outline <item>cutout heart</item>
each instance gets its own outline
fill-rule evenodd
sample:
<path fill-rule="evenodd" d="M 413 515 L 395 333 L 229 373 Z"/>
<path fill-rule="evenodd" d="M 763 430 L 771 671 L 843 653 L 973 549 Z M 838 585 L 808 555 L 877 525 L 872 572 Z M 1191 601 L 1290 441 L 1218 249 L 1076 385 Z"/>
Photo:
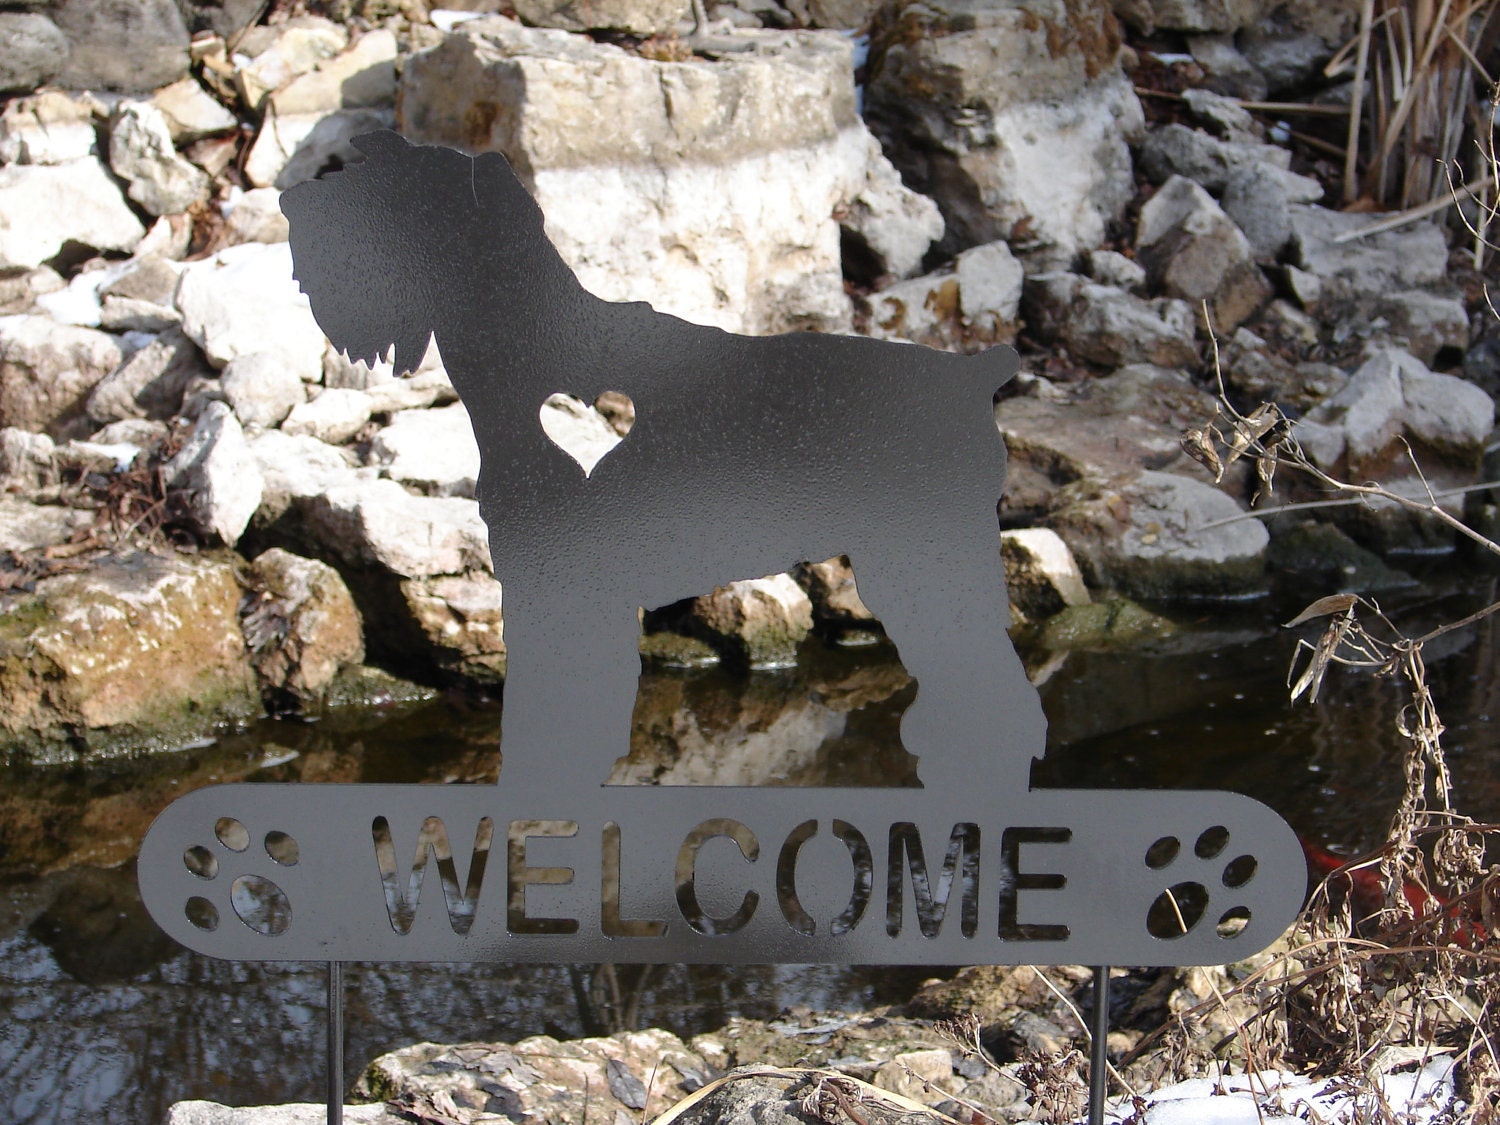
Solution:
<path fill-rule="evenodd" d="M 635 407 L 629 397 L 619 391 L 605 391 L 590 405 L 574 396 L 559 392 L 551 395 L 543 403 L 539 412 L 541 426 L 549 439 L 578 463 L 587 477 L 602 459 L 628 435 L 635 420 Z"/>

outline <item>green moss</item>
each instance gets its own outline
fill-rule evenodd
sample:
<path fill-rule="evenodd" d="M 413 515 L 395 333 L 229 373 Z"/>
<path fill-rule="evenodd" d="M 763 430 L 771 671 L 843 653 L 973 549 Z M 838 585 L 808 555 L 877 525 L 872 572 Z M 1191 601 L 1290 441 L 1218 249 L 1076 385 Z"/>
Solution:
<path fill-rule="evenodd" d="M 1165 638 L 1177 632 L 1177 626 L 1167 619 L 1154 614 L 1128 599 L 1117 598 L 1066 608 L 1040 626 L 1034 639 L 1040 647 L 1052 651 L 1075 649 L 1128 649 Z"/>

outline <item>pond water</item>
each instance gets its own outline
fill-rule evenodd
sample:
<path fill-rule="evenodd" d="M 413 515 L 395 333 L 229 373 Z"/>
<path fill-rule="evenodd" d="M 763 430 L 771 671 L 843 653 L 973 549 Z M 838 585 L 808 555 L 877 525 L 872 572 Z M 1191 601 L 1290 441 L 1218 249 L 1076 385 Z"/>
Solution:
<path fill-rule="evenodd" d="M 9 769 L 0 792 L 0 1117 L 15 1123 L 158 1121 L 172 1101 L 200 1097 L 245 1104 L 321 1098 L 324 979 L 320 965 L 220 963 L 187 953 L 159 933 L 139 905 L 131 858 L 154 813 L 188 788 L 230 780 L 481 782 L 496 777 L 499 705 L 453 695 L 335 715 L 316 723 L 269 722 L 172 755 L 71 770 Z M 1262 603 L 1177 616 L 1184 632 L 1146 652 L 1076 652 L 1050 662 L 1041 690 L 1051 726 L 1046 756 L 1033 771 L 1037 786 L 1233 788 L 1281 811 L 1299 833 L 1321 843 L 1359 848 L 1376 842 L 1401 790 L 1400 684 L 1362 674 L 1332 674 L 1317 705 L 1287 705 L 1286 670 L 1297 635 L 1276 627 L 1300 607 Z M 348 969 L 348 1073 L 385 1050 L 424 1039 L 513 1038 L 542 1031 L 567 1036 L 655 1024 L 688 1034 L 717 1027 L 733 1014 L 770 1018 L 786 1006 L 859 1007 L 904 999 L 930 971 L 796 966 L 748 968 L 351 965 Z M 900 746 L 896 726 L 913 690 L 889 648 L 833 649 L 811 646 L 798 669 L 735 678 L 716 670 L 644 674 L 631 756 L 616 768 L 616 781 L 638 782 L 914 785 L 914 763 Z M 1500 756 L 1490 716 L 1500 714 L 1496 629 L 1487 623 L 1444 638 L 1427 653 L 1463 809 L 1481 819 L 1500 820 Z M 1457 576 L 1455 593 L 1408 594 L 1400 605 L 1403 624 L 1450 619 L 1495 592 L 1491 577 Z"/>

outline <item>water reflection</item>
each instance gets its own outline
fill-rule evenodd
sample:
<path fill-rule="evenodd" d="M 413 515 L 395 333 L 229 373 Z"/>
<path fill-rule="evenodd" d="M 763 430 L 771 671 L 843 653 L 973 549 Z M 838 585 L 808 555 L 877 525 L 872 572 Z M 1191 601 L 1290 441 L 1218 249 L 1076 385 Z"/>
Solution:
<path fill-rule="evenodd" d="M 159 1119 L 176 1099 L 203 1097 L 240 1104 L 320 1098 L 324 982 L 321 965 L 218 963 L 184 952 L 159 933 L 139 905 L 131 859 L 154 813 L 191 787 L 237 780 L 486 783 L 498 776 L 498 705 L 437 696 L 424 702 L 336 715 L 315 724 L 269 723 L 177 755 L 70 770 L 8 770 L 0 790 L 0 1118 L 19 1123 Z M 1400 793 L 1399 685 L 1364 675 L 1331 675 L 1317 707 L 1286 705 L 1285 669 L 1295 637 L 1275 627 L 1291 613 L 1263 609 L 1227 624 L 1224 613 L 1149 653 L 1073 652 L 1058 660 L 1042 689 L 1051 724 L 1048 752 L 1033 774 L 1038 785 L 1229 787 L 1262 798 L 1313 839 L 1357 845 L 1375 840 Z M 381 1051 L 419 1040 L 593 1034 L 621 1026 L 659 1024 L 687 1034 L 720 1026 L 732 1013 L 771 1018 L 789 1003 L 845 1008 L 902 999 L 928 970 L 810 968 L 373 965 L 348 968 L 348 1064 L 352 1073 Z M 814 651 L 797 670 L 736 680 L 715 670 L 644 675 L 630 755 L 615 766 L 614 783 L 915 785 L 915 762 L 898 744 L 899 719 L 914 689 L 889 650 Z M 1500 753 L 1490 717 L 1500 713 L 1494 626 L 1452 635 L 1427 654 L 1464 810 L 1500 821 Z M 282 924 L 274 890 L 247 885 L 234 905 L 266 926 Z M 443 868 L 450 849 L 433 840 L 437 873 L 459 903 L 467 891 Z M 1456 603 L 1436 603 L 1416 611 L 1453 617 Z M 403 887 L 392 887 L 393 917 L 400 917 Z"/>

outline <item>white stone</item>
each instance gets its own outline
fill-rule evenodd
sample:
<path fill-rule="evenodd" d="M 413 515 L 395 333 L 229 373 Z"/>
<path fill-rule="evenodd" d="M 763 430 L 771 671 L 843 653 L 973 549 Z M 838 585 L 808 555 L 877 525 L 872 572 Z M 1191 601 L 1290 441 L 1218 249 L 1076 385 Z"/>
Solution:
<path fill-rule="evenodd" d="M 129 269 L 128 263 L 114 263 L 100 268 L 80 272 L 62 289 L 38 296 L 35 301 L 35 307 L 59 323 L 87 327 L 100 327 L 103 315 L 101 290 L 113 283 Z"/>
<path fill-rule="evenodd" d="M 206 405 L 180 451 L 164 467 L 163 472 L 169 491 L 179 493 L 198 528 L 232 546 L 237 542 L 262 499 L 263 481 L 258 466 L 246 443 L 241 426 L 228 406 L 214 401 Z"/>
<path fill-rule="evenodd" d="M 257 187 L 286 188 L 315 177 L 333 161 L 350 162 L 360 159 L 360 154 L 352 145 L 353 138 L 368 132 L 394 127 L 394 111 L 384 108 L 365 108 L 283 116 L 269 109 L 245 164 L 246 178 Z"/>
<path fill-rule="evenodd" d="M 44 91 L 31 96 L 13 99 L 0 114 L 0 164 L 58 164 L 95 155 L 97 142 L 96 117 L 104 115 L 105 107 L 91 94 Z"/>
<path fill-rule="evenodd" d="M 867 140 L 867 162 L 864 186 L 853 195 L 840 222 L 842 228 L 860 239 L 886 273 L 898 279 L 910 277 L 917 273 L 931 244 L 943 236 L 945 222 L 935 201 L 907 189 L 872 135 Z"/>
<path fill-rule="evenodd" d="M 843 288 L 839 227 L 834 217 L 870 188 L 872 149 L 855 107 L 851 45 L 835 33 L 737 33 L 745 48 L 712 60 L 660 63 L 562 31 L 528 28 L 501 17 L 465 22 L 436 49 L 411 56 L 402 75 L 402 129 L 412 141 L 504 152 L 527 181 L 546 217 L 548 235 L 588 289 L 609 300 L 647 300 L 660 311 L 745 334 L 848 326 L 851 309 Z M 485 105 L 507 106 L 504 113 L 482 116 Z M 476 132 L 475 121 L 491 121 L 487 131 Z M 889 244 L 898 258 L 911 252 Z"/>
<path fill-rule="evenodd" d="M 100 250 L 131 251 L 146 231 L 99 160 L 90 157 L 52 165 L 10 165 L 0 168 L 0 271 L 35 268 L 58 254 L 66 242 L 76 242 Z"/>
<path fill-rule="evenodd" d="M 1134 293 L 1142 289 L 1147 281 L 1146 270 L 1135 261 L 1118 252 L 1100 249 L 1089 252 L 1089 275 L 1100 284 L 1109 285 Z"/>
<path fill-rule="evenodd" d="M 177 290 L 176 305 L 183 318 L 184 329 L 218 368 L 240 355 L 269 351 L 281 356 L 289 368 L 311 383 L 320 377 L 325 338 L 293 276 L 291 252 L 287 243 L 237 245 L 186 267 Z"/>
<path fill-rule="evenodd" d="M 184 390 L 193 377 L 204 372 L 205 365 L 198 349 L 180 330 L 173 329 L 165 332 L 130 356 L 96 385 L 87 400 L 88 417 L 99 423 L 141 418 L 165 419 L 174 416 L 182 407 Z"/>
<path fill-rule="evenodd" d="M 480 466 L 480 453 L 467 411 L 460 402 L 436 409 L 402 411 L 373 438 L 370 454 L 372 463 L 379 465 L 387 476 L 428 495 L 473 497 Z"/>
<path fill-rule="evenodd" d="M 1011 342 L 1018 327 L 1025 270 L 1002 241 L 966 250 L 948 267 L 931 274 L 895 284 L 871 296 L 869 334 L 877 338 L 908 340 L 934 347 L 971 352 L 999 342 Z"/>
<path fill-rule="evenodd" d="M 158 90 L 152 95 L 151 103 L 163 116 L 174 142 L 179 145 L 186 145 L 205 137 L 234 130 L 238 127 L 238 119 L 194 79 L 189 77 Z"/>
<path fill-rule="evenodd" d="M 733 582 L 695 600 L 691 614 L 700 627 L 706 629 L 742 663 L 752 668 L 773 668 L 795 666 L 797 647 L 810 633 L 812 626 L 812 604 L 805 590 L 787 573 Z"/>
<path fill-rule="evenodd" d="M 385 29 L 376 29 L 361 36 L 348 50 L 320 63 L 311 71 L 296 78 L 270 96 L 271 106 L 279 117 L 325 113 L 333 110 L 392 105 L 395 96 L 397 45 L 395 34 Z"/>
<path fill-rule="evenodd" d="M 122 102 L 112 116 L 110 138 L 110 163 L 114 173 L 128 183 L 128 195 L 152 215 L 178 214 L 206 197 L 210 180 L 204 171 L 178 155 L 164 115 L 150 102 Z"/>
<path fill-rule="evenodd" d="M 298 501 L 299 514 L 308 535 L 326 550 L 354 566 L 378 566 L 407 578 L 492 570 L 486 529 L 475 501 L 458 497 L 414 497 L 393 480 L 380 479 L 336 486 Z"/>
<path fill-rule="evenodd" d="M 1048 616 L 1068 606 L 1088 604 L 1091 600 L 1077 562 L 1064 540 L 1053 530 L 1046 528 L 1025 528 L 1001 532 L 1001 546 L 1006 572 L 1007 587 L 1011 602 L 1030 619 Z"/>
<path fill-rule="evenodd" d="M 281 29 L 267 29 L 275 38 L 249 58 L 235 57 L 238 64 L 236 82 L 247 105 L 258 111 L 267 95 L 312 70 L 320 63 L 335 56 L 347 46 L 348 36 L 343 28 L 329 20 L 314 17 L 300 19 Z"/>
<path fill-rule="evenodd" d="M 20 315 L 0 318 L 0 426 L 15 426 L 34 431 L 51 431 L 57 437 L 57 429 L 82 415 L 83 402 L 94 387 L 121 363 L 124 353 L 117 338 L 89 328 L 60 325 L 45 316 Z"/>
<path fill-rule="evenodd" d="M 167 1112 L 166 1125 L 325 1125 L 327 1112 L 325 1103 L 295 1103 L 270 1106 L 234 1107 L 202 1100 L 177 1102 Z M 388 1112 L 383 1104 L 373 1105 L 349 1105 L 343 1107 L 343 1120 L 350 1125 L 401 1125 L 406 1119 Z"/>
<path fill-rule="evenodd" d="M 228 246 L 251 242 L 272 243 L 288 241 L 289 225 L 279 207 L 280 192 L 271 186 L 247 191 L 232 190 L 228 201 L 223 205 L 224 233 Z"/>
<path fill-rule="evenodd" d="M 279 519 L 294 502 L 358 480 L 353 455 L 347 450 L 327 444 L 309 435 L 288 435 L 279 430 L 268 430 L 248 437 L 249 448 L 263 477 L 264 486 L 259 518 L 268 522 Z"/>
<path fill-rule="evenodd" d="M 1356 232 L 1388 217 L 1380 214 L 1343 213 L 1319 207 L 1294 205 L 1290 210 L 1297 264 L 1325 282 L 1358 293 L 1378 294 L 1441 282 L 1447 272 L 1448 247 L 1442 229 L 1431 222 L 1418 222 L 1378 234 L 1338 241 L 1339 237 Z"/>
<path fill-rule="evenodd" d="M 353 438 L 370 419 L 372 402 L 368 394 L 351 388 L 327 388 L 315 398 L 295 405 L 280 426 L 284 432 L 294 435 L 306 434 L 331 444 L 342 444 Z"/>
<path fill-rule="evenodd" d="M 0 493 L 0 543 L 8 551 L 25 552 L 67 542 L 74 533 L 86 529 L 94 522 L 94 512 L 55 505 L 34 504 L 20 498 Z"/>
<path fill-rule="evenodd" d="M 294 408 L 306 401 L 305 385 L 297 372 L 287 367 L 276 354 L 260 352 L 235 357 L 223 370 L 220 381 L 225 398 L 242 424 L 247 427 L 271 428 L 280 424 Z"/>
<path fill-rule="evenodd" d="M 936 198 L 948 226 L 943 246 L 955 249 L 1007 238 L 1032 271 L 1067 268 L 1078 254 L 1101 244 L 1108 224 L 1121 214 L 1134 192 L 1129 144 L 1144 131 L 1144 112 L 1112 49 L 1112 18 L 1106 5 L 1065 5 L 1034 0 L 956 0 L 937 6 L 914 2 L 900 3 L 889 24 L 903 31 L 889 36 L 874 64 L 865 98 L 865 115 L 910 184 Z"/>

